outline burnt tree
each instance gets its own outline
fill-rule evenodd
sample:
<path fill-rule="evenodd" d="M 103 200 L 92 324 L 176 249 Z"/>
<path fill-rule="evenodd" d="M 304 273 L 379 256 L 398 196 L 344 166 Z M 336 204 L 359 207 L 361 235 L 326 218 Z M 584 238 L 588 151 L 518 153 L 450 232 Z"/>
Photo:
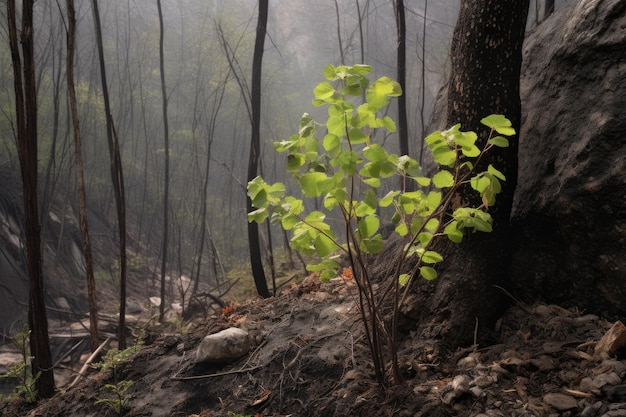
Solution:
<path fill-rule="evenodd" d="M 36 380 L 38 395 L 42 397 L 51 397 L 55 390 L 55 385 L 49 339 L 47 317 L 44 295 L 43 272 L 41 246 L 41 231 L 38 212 L 37 176 L 38 172 L 37 145 L 37 100 L 35 76 L 33 9 L 33 0 L 23 0 L 22 5 L 22 23 L 19 40 L 18 35 L 15 0 L 7 0 L 7 15 L 10 49 L 13 67 L 17 137 L 16 142 L 21 170 L 23 194 L 27 269 L 29 277 L 29 300 L 28 321 L 30 333 L 30 346 L 32 375 Z M 22 56 L 20 56 L 19 44 L 22 49 Z"/>
<path fill-rule="evenodd" d="M 472 343 L 488 341 L 490 329 L 503 312 L 510 300 L 503 289 L 508 287 L 508 272 L 512 249 L 509 222 L 517 176 L 517 137 L 510 137 L 510 147 L 493 149 L 477 166 L 478 172 L 485 170 L 490 163 L 505 174 L 506 181 L 494 207 L 489 209 L 494 221 L 493 232 L 488 234 L 478 233 L 468 235 L 460 245 L 442 241 L 439 250 L 447 256 L 439 269 L 441 278 L 433 283 L 419 282 L 417 297 L 406 313 L 419 320 L 422 336 L 441 340 L 444 349 Z M 504 2 L 497 0 L 463 0 L 451 47 L 451 71 L 443 106 L 444 111 L 437 129 L 461 123 L 462 130 L 473 130 L 480 136 L 476 146 L 482 147 L 490 131 L 480 123 L 481 119 L 491 114 L 502 114 L 511 120 L 514 128 L 519 131 L 521 115 L 519 88 L 522 48 L 529 4 L 529 0 L 515 0 Z M 479 196 L 468 186 L 459 190 L 456 200 L 459 204 L 480 205 Z"/>

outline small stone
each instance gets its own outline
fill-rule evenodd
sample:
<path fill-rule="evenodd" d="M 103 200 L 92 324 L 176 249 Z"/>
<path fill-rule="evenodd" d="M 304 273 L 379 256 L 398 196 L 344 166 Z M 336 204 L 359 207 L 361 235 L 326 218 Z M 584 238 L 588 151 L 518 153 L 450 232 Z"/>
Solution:
<path fill-rule="evenodd" d="M 484 392 L 485 391 L 481 388 L 477 386 L 474 386 L 470 388 L 469 391 L 475 398 L 478 398 L 482 396 Z"/>
<path fill-rule="evenodd" d="M 458 375 L 452 380 L 451 385 L 452 389 L 456 391 L 461 393 L 465 393 L 469 391 L 469 385 L 471 380 L 469 376 L 465 375 Z"/>
<path fill-rule="evenodd" d="M 600 389 L 606 385 L 616 385 L 620 384 L 621 380 L 618 375 L 614 372 L 609 372 L 611 373 L 607 373 L 599 375 L 592 380 L 592 384 L 594 388 Z"/>
<path fill-rule="evenodd" d="M 626 404 L 624 403 L 611 403 L 613 404 L 609 404 L 609 410 L 613 410 L 626 409 Z"/>
<path fill-rule="evenodd" d="M 457 363 L 457 367 L 461 370 L 466 370 L 474 368 L 477 363 L 477 361 L 475 358 L 471 356 L 466 356 L 468 357 L 461 358 Z"/>
<path fill-rule="evenodd" d="M 492 377 L 488 375 L 481 375 L 477 377 L 469 384 L 472 385 L 477 386 L 484 389 L 484 388 L 488 387 L 497 381 L 497 377 Z"/>
<path fill-rule="evenodd" d="M 550 406 L 559 411 L 564 411 L 573 409 L 578 407 L 577 400 L 573 397 L 568 395 L 557 393 L 549 393 L 543 396 L 543 402 Z"/>
<path fill-rule="evenodd" d="M 580 382 L 579 387 L 580 391 L 593 394 L 596 395 L 600 395 L 600 392 L 598 388 L 594 386 L 593 379 L 590 377 L 584 377 Z"/>
<path fill-rule="evenodd" d="M 559 367 L 559 361 L 546 355 L 542 355 L 537 358 L 530 359 L 530 363 L 534 366 L 540 371 L 549 371 Z"/>
<path fill-rule="evenodd" d="M 622 322 L 618 320 L 601 339 L 596 346 L 594 352 L 594 357 L 597 359 L 612 357 L 616 356 L 619 351 L 626 349 L 626 327 Z"/>
<path fill-rule="evenodd" d="M 602 401 L 598 401 L 596 402 L 585 407 L 585 408 L 581 413 L 581 417 L 594 417 L 598 416 L 599 412 L 603 405 Z"/>
<path fill-rule="evenodd" d="M 601 416 L 603 417 L 626 417 L 626 409 L 621 409 L 617 410 L 611 410 Z"/>

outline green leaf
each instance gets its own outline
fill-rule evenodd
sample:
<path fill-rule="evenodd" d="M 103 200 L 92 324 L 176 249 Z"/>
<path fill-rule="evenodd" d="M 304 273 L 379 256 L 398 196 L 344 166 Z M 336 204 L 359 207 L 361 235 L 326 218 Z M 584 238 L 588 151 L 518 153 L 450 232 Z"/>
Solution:
<path fill-rule="evenodd" d="M 395 227 L 395 232 L 401 237 L 406 236 L 408 233 L 408 226 L 405 224 L 407 223 L 402 222 Z"/>
<path fill-rule="evenodd" d="M 281 217 L 281 226 L 286 230 L 290 230 L 295 227 L 298 222 L 300 221 L 298 217 L 291 213 L 289 213 Z"/>
<path fill-rule="evenodd" d="M 371 144 L 363 149 L 363 153 L 366 158 L 370 161 L 375 162 L 383 162 L 388 160 L 389 156 L 385 149 L 381 146 L 377 144 Z"/>
<path fill-rule="evenodd" d="M 381 252 L 384 246 L 381 234 L 377 234 L 370 238 L 364 239 L 360 242 L 360 248 L 367 253 L 371 254 L 375 254 Z"/>
<path fill-rule="evenodd" d="M 444 234 L 446 234 L 449 240 L 455 243 L 459 243 L 461 242 L 463 238 L 463 233 L 457 229 L 457 221 L 453 221 L 444 228 Z"/>
<path fill-rule="evenodd" d="M 316 99 L 322 100 L 326 100 L 330 98 L 335 94 L 335 90 L 330 83 L 326 82 L 322 82 L 315 87 L 314 91 L 314 95 Z"/>
<path fill-rule="evenodd" d="M 506 179 L 506 177 L 498 170 L 490 164 L 488 167 L 488 171 L 487 172 L 491 174 L 495 177 L 503 181 L 507 180 Z"/>
<path fill-rule="evenodd" d="M 368 179 L 363 179 L 363 182 L 370 186 L 374 188 L 378 188 L 381 186 L 381 182 L 379 178 L 366 178 Z"/>
<path fill-rule="evenodd" d="M 443 261 L 443 257 L 437 252 L 433 251 L 425 251 L 422 256 L 421 258 L 422 262 L 430 264 L 433 264 L 438 263 Z"/>
<path fill-rule="evenodd" d="M 251 212 L 247 215 L 249 224 L 250 223 L 254 222 L 258 223 L 261 223 L 266 220 L 269 214 L 267 208 L 260 208 Z"/>
<path fill-rule="evenodd" d="M 402 90 L 400 84 L 386 76 L 383 76 L 373 83 L 367 91 L 366 96 L 367 103 L 375 110 L 385 107 L 389 102 L 388 97 L 396 97 L 402 95 Z"/>
<path fill-rule="evenodd" d="M 323 72 L 324 76 L 327 80 L 333 81 L 337 79 L 336 70 L 334 66 L 329 64 L 325 67 Z"/>
<path fill-rule="evenodd" d="M 307 197 L 317 197 L 321 195 L 326 193 L 325 186 L 328 182 L 328 178 L 325 173 L 319 172 L 310 172 L 306 173 L 300 178 L 299 183 L 303 193 Z"/>
<path fill-rule="evenodd" d="M 341 142 L 339 137 L 336 135 L 328 134 L 324 137 L 323 142 L 323 146 L 325 150 L 329 152 L 341 146 Z"/>
<path fill-rule="evenodd" d="M 409 283 L 410 279 L 410 275 L 405 273 L 401 274 L 400 273 L 399 279 L 398 277 L 400 286 L 404 287 L 405 286 Z"/>
<path fill-rule="evenodd" d="M 433 176 L 432 180 L 434 185 L 438 188 L 442 188 L 451 187 L 454 185 L 454 177 L 450 172 L 446 170 L 442 170 Z"/>
<path fill-rule="evenodd" d="M 361 75 L 365 75 L 369 74 L 372 70 L 372 67 L 368 65 L 360 64 L 356 64 L 351 68 L 350 72 L 353 74 Z"/>
<path fill-rule="evenodd" d="M 512 125 L 511 121 L 507 119 L 504 115 L 497 114 L 493 114 L 480 120 L 482 124 L 493 129 L 499 133 L 504 135 L 509 136 L 515 135 L 515 130 L 511 127 Z"/>
<path fill-rule="evenodd" d="M 380 225 L 380 221 L 378 217 L 374 215 L 369 215 L 360 219 L 358 223 L 358 226 L 361 237 L 365 238 L 369 238 L 373 236 L 378 230 Z"/>
<path fill-rule="evenodd" d="M 495 136 L 488 140 L 488 143 L 497 147 L 500 147 L 505 148 L 509 146 L 509 142 L 508 139 L 507 139 L 502 136 Z"/>
<path fill-rule="evenodd" d="M 427 231 L 435 232 L 438 230 L 440 221 L 436 218 L 431 218 L 426 224 L 424 227 L 424 229 L 429 230 Z"/>
<path fill-rule="evenodd" d="M 453 150 L 446 146 L 442 146 L 437 148 L 433 152 L 433 157 L 436 162 L 441 165 L 449 167 L 452 167 L 456 161 L 457 155 Z"/>
<path fill-rule="evenodd" d="M 437 271 L 431 267 L 426 266 L 422 266 L 421 268 L 420 266 L 420 275 L 425 279 L 429 281 L 431 281 L 437 278 Z"/>
<path fill-rule="evenodd" d="M 381 120 L 383 121 L 383 125 L 388 131 L 392 133 L 396 132 L 397 128 L 395 123 L 393 119 L 390 118 L 392 117 L 386 116 Z"/>
<path fill-rule="evenodd" d="M 387 207 L 392 204 L 395 197 L 400 194 L 400 191 L 389 191 L 384 197 L 380 199 L 379 203 L 378 203 L 380 207 Z"/>
<path fill-rule="evenodd" d="M 314 246 L 317 254 L 321 257 L 326 257 L 337 249 L 337 246 L 334 241 L 324 234 L 318 234 L 315 239 Z"/>
<path fill-rule="evenodd" d="M 367 143 L 369 140 L 369 138 L 361 129 L 357 128 L 353 128 L 349 130 L 348 139 L 349 137 L 349 142 L 354 145 L 355 144 Z"/>

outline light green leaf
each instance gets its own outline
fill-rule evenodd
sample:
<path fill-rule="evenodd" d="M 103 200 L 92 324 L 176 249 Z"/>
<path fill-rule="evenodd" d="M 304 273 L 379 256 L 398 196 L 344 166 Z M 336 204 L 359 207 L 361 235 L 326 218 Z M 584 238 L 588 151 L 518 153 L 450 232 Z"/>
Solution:
<path fill-rule="evenodd" d="M 319 172 L 310 172 L 303 174 L 299 181 L 303 194 L 307 197 L 317 197 L 323 194 L 322 189 L 323 189 L 322 185 L 327 182 L 328 178 L 325 173 Z"/>
<path fill-rule="evenodd" d="M 335 90 L 330 83 L 326 82 L 322 82 L 315 87 L 314 91 L 314 95 L 316 99 L 322 100 L 326 100 L 330 98 L 335 94 Z"/>
<path fill-rule="evenodd" d="M 324 234 L 318 234 L 315 239 L 314 246 L 317 254 L 321 257 L 325 257 L 332 253 L 337 247 L 333 241 L 333 240 Z"/>
<path fill-rule="evenodd" d="M 420 266 L 420 275 L 425 279 L 429 281 L 431 281 L 437 278 L 437 271 L 431 267 L 426 266 L 422 266 L 421 268 Z"/>
<path fill-rule="evenodd" d="M 369 215 L 364 217 L 358 222 L 358 226 L 361 237 L 365 238 L 369 238 L 375 234 L 378 230 L 380 225 L 380 221 L 378 217 L 374 215 Z"/>
<path fill-rule="evenodd" d="M 433 157 L 436 162 L 441 165 L 449 167 L 452 167 L 456 161 L 457 155 L 453 150 L 446 146 L 442 146 L 433 150 Z"/>
<path fill-rule="evenodd" d="M 323 142 L 323 146 L 326 151 L 332 151 L 332 150 L 341 146 L 341 142 L 339 137 L 336 135 L 328 134 L 324 137 Z"/>
<path fill-rule="evenodd" d="M 497 178 L 504 181 L 506 180 L 506 178 L 503 173 L 502 173 L 490 164 L 488 167 L 488 171 L 487 172 L 491 174 Z"/>
<path fill-rule="evenodd" d="M 396 226 L 395 231 L 400 237 L 406 236 L 408 233 L 408 228 L 406 224 L 407 223 L 402 222 Z"/>
<path fill-rule="evenodd" d="M 380 199 L 379 204 L 380 207 L 387 207 L 393 203 L 393 199 L 398 195 L 401 193 L 398 191 L 389 191 L 384 197 Z"/>
<path fill-rule="evenodd" d="M 387 161 L 389 158 L 388 154 L 385 149 L 381 146 L 377 144 L 371 144 L 363 149 L 363 153 L 366 158 L 370 161 L 375 162 L 380 162 Z"/>
<path fill-rule="evenodd" d="M 405 286 L 409 283 L 410 279 L 410 275 L 405 273 L 399 275 L 399 282 L 400 286 L 404 287 Z"/>
<path fill-rule="evenodd" d="M 383 121 L 383 125 L 390 133 L 396 132 L 397 128 L 395 123 L 393 119 L 390 118 L 392 117 L 386 116 L 382 119 Z"/>
<path fill-rule="evenodd" d="M 453 221 L 444 228 L 444 234 L 446 234 L 447 235 L 449 240 L 455 243 L 459 243 L 461 242 L 463 238 L 463 233 L 457 229 L 457 221 Z"/>
<path fill-rule="evenodd" d="M 381 252 L 384 246 L 381 234 L 377 234 L 370 238 L 364 239 L 360 242 L 360 248 L 367 253 L 374 254 Z"/>
<path fill-rule="evenodd" d="M 369 141 L 369 137 L 366 135 L 364 133 L 361 129 L 357 128 L 352 128 L 349 132 L 348 138 L 349 137 L 350 144 L 357 144 L 366 143 Z"/>
<path fill-rule="evenodd" d="M 247 215 L 249 224 L 250 223 L 254 222 L 258 223 L 262 223 L 269 215 L 267 208 L 260 208 L 251 212 Z"/>
<path fill-rule="evenodd" d="M 368 185 L 374 188 L 378 188 L 381 186 L 381 182 L 379 178 L 365 178 L 367 179 L 363 179 L 363 182 Z"/>
<path fill-rule="evenodd" d="M 451 187 L 454 185 L 454 177 L 450 172 L 446 170 L 442 170 L 433 176 L 432 180 L 434 185 L 438 188 L 442 188 Z"/>
<path fill-rule="evenodd" d="M 504 148 L 509 146 L 509 142 L 508 139 L 507 139 L 502 136 L 495 136 L 488 140 L 488 143 L 493 145 L 497 147 L 501 147 Z"/>
<path fill-rule="evenodd" d="M 443 261 L 443 257 L 437 252 L 433 251 L 425 251 L 422 256 L 421 261 L 428 264 L 433 264 L 438 263 Z"/>
<path fill-rule="evenodd" d="M 499 133 L 503 135 L 510 136 L 515 135 L 515 130 L 511 127 L 512 125 L 511 121 L 507 119 L 504 115 L 497 114 L 493 114 L 486 117 L 481 120 L 481 123 L 493 129 Z"/>

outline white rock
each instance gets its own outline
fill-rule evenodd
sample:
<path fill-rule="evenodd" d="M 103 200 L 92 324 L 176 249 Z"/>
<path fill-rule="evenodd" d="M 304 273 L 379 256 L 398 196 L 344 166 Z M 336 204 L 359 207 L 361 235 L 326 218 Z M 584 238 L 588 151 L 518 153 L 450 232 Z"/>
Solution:
<path fill-rule="evenodd" d="M 198 347 L 196 354 L 195 362 L 197 363 L 210 362 L 208 363 L 224 362 L 237 359 L 244 356 L 249 352 L 250 344 L 248 333 L 241 329 L 232 327 L 214 334 L 208 335 L 204 338 Z"/>

